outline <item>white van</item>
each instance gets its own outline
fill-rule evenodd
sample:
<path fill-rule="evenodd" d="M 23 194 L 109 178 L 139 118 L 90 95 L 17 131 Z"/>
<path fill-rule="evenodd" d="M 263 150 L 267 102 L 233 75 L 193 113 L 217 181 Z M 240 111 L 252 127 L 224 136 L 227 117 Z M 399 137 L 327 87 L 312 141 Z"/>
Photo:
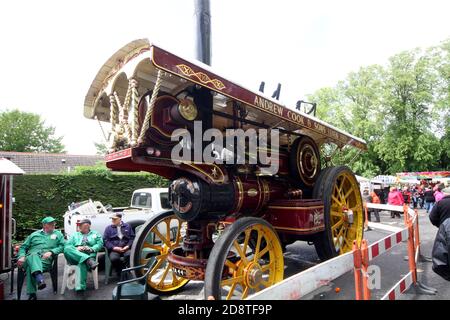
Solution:
<path fill-rule="evenodd" d="M 100 201 L 95 201 L 89 200 L 77 203 L 73 203 L 68 206 L 68 210 L 64 215 L 64 233 L 67 238 L 77 230 L 77 225 L 81 220 L 86 219 L 91 220 L 91 229 L 103 234 L 106 227 L 111 224 L 110 216 L 114 213 L 122 213 L 122 220 L 130 224 L 133 228 L 144 223 L 155 214 L 171 209 L 168 199 L 168 188 L 147 188 L 134 190 L 129 207 L 120 207 L 114 208 L 109 205 L 104 206 Z"/>

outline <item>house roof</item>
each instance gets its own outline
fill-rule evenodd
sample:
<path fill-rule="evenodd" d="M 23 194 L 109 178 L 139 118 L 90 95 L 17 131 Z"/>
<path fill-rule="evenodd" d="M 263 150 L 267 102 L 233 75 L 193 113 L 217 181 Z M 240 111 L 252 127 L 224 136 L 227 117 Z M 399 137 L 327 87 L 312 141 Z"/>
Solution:
<path fill-rule="evenodd" d="M 12 162 L 7 159 L 3 158 L 0 157 L 0 174 L 20 175 L 24 174 L 25 172 Z"/>
<path fill-rule="evenodd" d="M 40 153 L 11 152 L 7 151 L 0 151 L 0 158 L 4 158 L 9 160 L 22 169 L 28 174 L 33 174 L 56 173 L 67 172 L 71 170 L 76 166 L 90 166 L 94 165 L 99 161 L 103 161 L 105 157 L 98 155 L 78 155 L 62 154 Z"/>

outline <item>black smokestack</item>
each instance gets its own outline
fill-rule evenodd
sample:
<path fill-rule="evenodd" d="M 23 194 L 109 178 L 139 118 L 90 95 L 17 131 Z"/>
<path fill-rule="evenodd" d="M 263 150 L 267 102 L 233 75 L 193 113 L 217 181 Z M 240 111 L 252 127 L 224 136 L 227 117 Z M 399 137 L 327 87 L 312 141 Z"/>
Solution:
<path fill-rule="evenodd" d="M 195 0 L 195 23 L 196 51 L 196 59 L 208 65 L 211 65 L 211 23 L 210 4 L 210 0 Z"/>

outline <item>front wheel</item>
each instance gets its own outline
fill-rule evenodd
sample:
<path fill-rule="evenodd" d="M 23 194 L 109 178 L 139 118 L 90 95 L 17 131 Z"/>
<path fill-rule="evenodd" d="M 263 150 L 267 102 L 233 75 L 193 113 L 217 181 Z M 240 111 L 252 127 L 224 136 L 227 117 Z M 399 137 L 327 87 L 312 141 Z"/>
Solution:
<path fill-rule="evenodd" d="M 174 294 L 183 288 L 189 281 L 176 275 L 172 268 L 171 264 L 167 259 L 168 255 L 175 249 L 181 246 L 182 236 L 182 232 L 185 227 L 186 222 L 182 221 L 171 211 L 167 211 L 154 216 L 141 227 L 134 240 L 130 258 L 131 266 L 135 266 L 147 264 L 152 268 L 147 278 L 148 289 L 151 293 L 160 295 L 169 294 Z M 142 275 L 148 270 L 140 270 Z"/>
<path fill-rule="evenodd" d="M 217 300 L 226 299 L 245 299 L 248 295 L 259 291 L 283 280 L 284 270 L 284 263 L 282 249 L 278 236 L 270 224 L 263 219 L 252 217 L 245 217 L 239 219 L 226 229 L 215 243 L 209 257 L 205 274 L 205 298 L 208 299 L 212 297 Z"/>

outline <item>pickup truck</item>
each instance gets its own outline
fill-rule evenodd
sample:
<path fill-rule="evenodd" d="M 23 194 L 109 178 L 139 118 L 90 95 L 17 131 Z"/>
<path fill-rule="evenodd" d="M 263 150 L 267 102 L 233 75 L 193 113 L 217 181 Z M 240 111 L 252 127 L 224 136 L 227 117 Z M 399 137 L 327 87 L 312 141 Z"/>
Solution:
<path fill-rule="evenodd" d="M 134 228 L 144 223 L 154 215 L 171 208 L 168 199 L 168 192 L 167 188 L 146 188 L 144 189 L 138 189 L 134 191 L 131 198 L 131 202 L 129 207 L 113 207 L 109 205 L 104 206 L 100 201 L 95 201 L 89 200 L 77 203 L 73 203 L 68 206 L 68 210 L 64 215 L 64 231 L 66 238 L 70 237 L 77 229 L 78 222 L 84 219 L 91 219 L 91 229 L 103 234 L 106 227 L 111 224 L 110 218 L 112 214 L 118 212 L 122 213 L 122 220 L 128 223 Z"/>

